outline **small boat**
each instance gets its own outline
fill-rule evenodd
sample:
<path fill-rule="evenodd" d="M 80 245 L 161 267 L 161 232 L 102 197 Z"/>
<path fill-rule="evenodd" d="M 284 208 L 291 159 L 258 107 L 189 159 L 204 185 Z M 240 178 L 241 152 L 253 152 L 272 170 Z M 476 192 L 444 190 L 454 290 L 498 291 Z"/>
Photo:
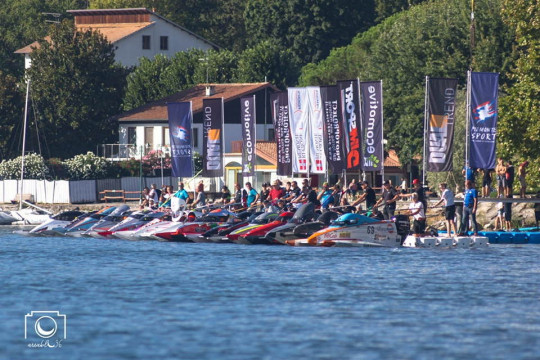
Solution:
<path fill-rule="evenodd" d="M 294 246 L 300 246 L 347 247 L 400 247 L 408 231 L 399 233 L 395 221 L 389 220 L 379 220 L 362 215 L 353 213 L 349 213 L 341 216 L 331 223 L 329 227 L 316 232 L 306 239 L 290 240 L 286 241 L 287 244 Z"/>
<path fill-rule="evenodd" d="M 46 221 L 30 230 L 27 234 L 36 236 L 39 235 L 59 235 L 54 229 L 66 226 L 73 222 L 77 218 L 86 213 L 79 211 L 75 210 L 73 211 L 65 211 L 51 217 Z"/>
<path fill-rule="evenodd" d="M 263 244 L 266 245 L 282 245 L 282 243 L 275 241 L 270 238 L 266 238 L 266 234 L 270 231 L 287 223 L 293 217 L 294 213 L 290 212 L 282 212 L 277 218 L 277 219 L 267 224 L 265 224 L 250 230 L 247 232 L 240 235 L 236 243 L 248 244 L 259 245 Z"/>

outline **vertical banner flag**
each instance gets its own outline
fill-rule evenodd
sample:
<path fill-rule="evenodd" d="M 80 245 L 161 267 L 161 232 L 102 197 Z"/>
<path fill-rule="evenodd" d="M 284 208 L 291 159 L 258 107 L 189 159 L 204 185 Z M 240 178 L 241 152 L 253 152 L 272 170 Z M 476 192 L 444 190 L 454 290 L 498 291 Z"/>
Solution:
<path fill-rule="evenodd" d="M 352 80 L 338 81 L 337 85 L 340 93 L 342 120 L 345 131 L 344 137 L 345 141 L 345 147 L 346 169 L 351 170 L 361 170 L 360 138 L 361 134 L 360 129 L 360 112 L 358 88 L 359 89 L 358 79 Z"/>
<path fill-rule="evenodd" d="M 223 176 L 223 119 L 224 114 L 223 109 L 223 98 L 216 98 L 207 99 L 203 99 L 203 166 L 202 177 L 219 177 Z"/>
<path fill-rule="evenodd" d="M 308 153 L 309 149 L 307 144 L 308 140 L 309 116 L 309 103 L 307 89 L 305 88 L 296 88 L 288 88 L 289 107 L 290 113 L 290 119 L 292 139 L 292 167 L 293 173 L 307 173 Z"/>
<path fill-rule="evenodd" d="M 189 177 L 193 176 L 192 141 L 191 142 L 192 126 L 192 106 L 191 102 L 181 102 L 177 103 L 167 103 L 170 142 L 171 150 L 172 176 L 177 177 Z"/>
<path fill-rule="evenodd" d="M 255 101 L 255 94 L 254 96 L 241 98 L 241 120 L 243 140 L 242 163 L 242 176 L 253 176 L 256 162 L 256 124 Z"/>
<path fill-rule="evenodd" d="M 310 173 L 323 174 L 327 172 L 327 166 L 325 150 L 324 131 L 324 124 L 323 111 L 320 87 L 316 86 L 307 87 L 307 89 L 309 104 L 310 134 L 309 138 L 310 148 Z"/>
<path fill-rule="evenodd" d="M 470 94 L 471 98 L 470 107 L 470 153 L 469 166 L 473 168 L 491 169 L 495 167 L 496 163 L 495 142 L 496 138 L 498 114 L 498 87 L 499 73 L 489 73 L 471 72 Z"/>
<path fill-rule="evenodd" d="M 287 92 L 278 92 L 270 95 L 271 109 L 277 148 L 277 175 L 282 176 L 290 176 L 292 173 L 292 144 L 290 128 L 289 115 L 288 96 Z"/>
<path fill-rule="evenodd" d="M 382 81 L 375 81 L 373 82 L 362 82 L 360 83 L 362 124 L 362 167 L 364 171 L 382 171 L 384 162 L 383 141 L 383 107 Z"/>
<path fill-rule="evenodd" d="M 345 167 L 342 142 L 343 133 L 343 129 L 341 125 L 341 109 L 339 105 L 339 93 L 336 86 L 322 86 L 320 89 L 321 98 L 322 102 L 325 127 L 325 134 L 327 154 L 328 165 L 334 174 L 340 174 Z"/>
<path fill-rule="evenodd" d="M 453 171 L 453 146 L 455 115 L 455 105 L 458 79 L 434 78 L 429 78 L 428 83 L 427 129 L 425 129 L 427 140 L 426 154 L 427 162 L 427 171 L 436 172 Z"/>

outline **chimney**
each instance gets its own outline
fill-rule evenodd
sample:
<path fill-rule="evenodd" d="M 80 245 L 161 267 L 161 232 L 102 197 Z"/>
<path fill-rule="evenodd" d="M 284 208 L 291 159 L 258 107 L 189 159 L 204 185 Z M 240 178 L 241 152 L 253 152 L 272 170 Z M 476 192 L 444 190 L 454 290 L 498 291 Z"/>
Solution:
<path fill-rule="evenodd" d="M 215 87 L 210 85 L 207 85 L 206 88 L 206 96 L 211 96 L 215 94 Z"/>

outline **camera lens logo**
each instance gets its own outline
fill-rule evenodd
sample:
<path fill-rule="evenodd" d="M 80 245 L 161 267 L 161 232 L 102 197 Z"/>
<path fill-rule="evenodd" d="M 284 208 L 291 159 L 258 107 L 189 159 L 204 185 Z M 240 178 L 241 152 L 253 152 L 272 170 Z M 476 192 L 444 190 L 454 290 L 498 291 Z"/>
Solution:
<path fill-rule="evenodd" d="M 36 340 L 43 339 L 52 339 L 56 334 L 56 338 L 62 340 L 66 338 L 67 332 L 67 320 L 66 315 L 62 314 L 58 311 L 31 311 L 31 313 L 25 315 L 25 339 L 32 339 Z"/>

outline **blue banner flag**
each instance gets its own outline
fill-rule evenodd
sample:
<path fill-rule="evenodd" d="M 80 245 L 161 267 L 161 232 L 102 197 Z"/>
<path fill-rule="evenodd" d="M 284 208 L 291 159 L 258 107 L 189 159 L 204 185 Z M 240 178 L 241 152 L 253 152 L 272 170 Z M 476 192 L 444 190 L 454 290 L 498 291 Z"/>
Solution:
<path fill-rule="evenodd" d="M 498 113 L 498 85 L 499 73 L 488 73 L 472 72 L 470 78 L 470 119 L 469 123 L 470 139 L 470 145 L 469 166 L 474 169 L 480 168 L 485 169 L 495 168 L 496 164 L 496 140 Z"/>
<path fill-rule="evenodd" d="M 193 176 L 192 145 L 191 136 L 192 138 L 192 106 L 191 102 L 181 102 L 177 103 L 167 103 L 171 152 L 172 176 L 177 177 L 189 177 Z"/>

